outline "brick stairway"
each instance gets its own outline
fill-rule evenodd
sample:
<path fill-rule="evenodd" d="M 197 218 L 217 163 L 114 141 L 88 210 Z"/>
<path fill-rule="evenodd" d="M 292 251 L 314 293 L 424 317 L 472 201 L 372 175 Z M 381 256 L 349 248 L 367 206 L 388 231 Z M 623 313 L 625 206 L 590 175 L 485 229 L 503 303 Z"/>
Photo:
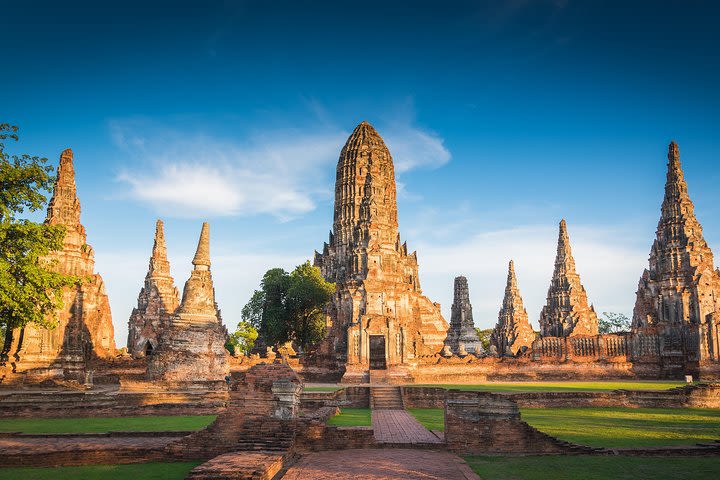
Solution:
<path fill-rule="evenodd" d="M 385 385 L 377 385 L 370 388 L 371 400 L 370 405 L 373 410 L 403 410 L 404 408 L 400 387 Z"/>

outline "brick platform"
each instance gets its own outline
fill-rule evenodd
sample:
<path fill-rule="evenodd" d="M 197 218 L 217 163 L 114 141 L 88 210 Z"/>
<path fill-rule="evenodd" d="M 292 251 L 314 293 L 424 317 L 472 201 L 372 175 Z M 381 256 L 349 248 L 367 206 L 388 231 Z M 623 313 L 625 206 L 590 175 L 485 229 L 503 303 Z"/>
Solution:
<path fill-rule="evenodd" d="M 320 452 L 307 455 L 287 471 L 282 480 L 335 480 L 356 479 L 371 480 L 428 479 L 459 480 L 481 480 L 461 458 L 446 452 L 409 450 L 403 449 L 364 449 Z"/>
<path fill-rule="evenodd" d="M 219 456 L 193 469 L 188 476 L 187 480 L 206 480 L 215 479 L 238 480 L 271 480 L 282 469 L 285 456 L 281 453 L 265 452 L 235 452 Z"/>

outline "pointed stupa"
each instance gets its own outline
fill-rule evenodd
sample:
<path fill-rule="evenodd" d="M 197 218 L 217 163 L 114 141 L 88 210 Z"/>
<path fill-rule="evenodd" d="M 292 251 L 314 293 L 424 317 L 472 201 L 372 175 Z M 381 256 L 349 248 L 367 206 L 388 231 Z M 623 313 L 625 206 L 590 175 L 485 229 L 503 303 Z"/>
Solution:
<path fill-rule="evenodd" d="M 210 270 L 210 250 L 209 223 L 204 221 L 202 228 L 196 252 L 192 262 L 194 268 L 189 279 L 186 283 L 183 292 L 182 301 L 178 309 L 178 314 L 173 318 L 173 322 L 184 323 L 188 322 L 203 323 L 221 323 L 220 313 L 215 302 L 214 287 Z"/>
<path fill-rule="evenodd" d="M 139 294 L 137 307 L 133 309 L 128 324 L 128 352 L 135 356 L 142 356 L 152 353 L 157 347 L 162 332 L 169 323 L 169 318 L 175 311 L 180 303 L 178 290 L 170 273 L 170 266 L 167 256 L 167 251 L 162 220 L 157 220 L 153 247 L 144 284 Z"/>
<path fill-rule="evenodd" d="M 498 321 L 491 336 L 491 344 L 495 345 L 499 355 L 515 355 L 524 350 L 531 348 L 536 336 L 529 322 L 528 316 L 521 297 L 514 268 L 514 262 L 510 259 L 503 303 L 498 316 Z"/>
<path fill-rule="evenodd" d="M 460 354 L 462 347 L 466 352 L 479 354 L 483 353 L 482 344 L 475 328 L 469 294 L 469 288 L 467 278 L 463 276 L 457 276 L 454 281 L 454 300 L 451 309 L 451 316 L 450 327 L 444 344 L 449 347 L 453 353 Z"/>
<path fill-rule="evenodd" d="M 541 335 L 546 336 L 598 335 L 598 319 L 594 310 L 588 303 L 586 292 L 576 271 L 575 263 L 572 253 L 566 223 L 564 219 L 560 222 L 555 268 L 547 296 L 547 302 L 542 310 L 540 319 Z"/>
<path fill-rule="evenodd" d="M 359 370 L 367 367 L 369 349 L 364 345 L 371 330 L 373 335 L 385 334 L 388 341 L 385 360 L 388 367 L 406 363 L 417 356 L 434 354 L 442 350 L 448 327 L 440 312 L 439 306 L 422 295 L 418 272 L 418 261 L 416 253 L 408 253 L 407 244 L 399 237 L 395 174 L 392 156 L 380 135 L 368 122 L 362 121 L 354 130 L 341 150 L 336 169 L 335 195 L 333 229 L 321 252 L 315 252 L 314 265 L 319 267 L 324 278 L 337 284 L 337 293 L 329 309 L 332 325 L 322 354 L 344 358 L 354 367 L 345 369 L 348 376 L 356 366 Z"/>
<path fill-rule="evenodd" d="M 639 329 L 670 325 L 699 324 L 706 322 L 709 315 L 717 311 L 720 298 L 720 279 L 715 269 L 713 254 L 703 236 L 702 227 L 696 217 L 680 161 L 679 147 L 673 140 L 668 147 L 666 185 L 655 240 L 651 248 L 649 260 L 649 269 L 645 270 L 639 282 L 633 317 L 633 329 Z"/>
<path fill-rule="evenodd" d="M 199 267 L 207 267 L 208 270 L 211 264 L 210 261 L 209 226 L 209 222 L 203 222 L 202 228 L 196 252 L 192 262 L 196 269 Z"/>

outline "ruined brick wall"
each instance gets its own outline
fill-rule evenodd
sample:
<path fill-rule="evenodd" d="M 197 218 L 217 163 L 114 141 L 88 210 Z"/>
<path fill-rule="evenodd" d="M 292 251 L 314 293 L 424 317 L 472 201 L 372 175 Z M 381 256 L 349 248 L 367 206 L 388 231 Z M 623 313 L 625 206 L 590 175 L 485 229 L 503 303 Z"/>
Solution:
<path fill-rule="evenodd" d="M 445 439 L 447 447 L 450 451 L 465 454 L 496 454 L 563 453 L 569 450 L 562 442 L 538 431 L 521 420 L 517 403 L 498 395 L 482 392 L 463 392 L 452 390 L 448 392 L 445 411 Z"/>
<path fill-rule="evenodd" d="M 447 389 L 436 387 L 401 387 L 401 390 L 403 401 L 405 408 L 444 408 Z"/>

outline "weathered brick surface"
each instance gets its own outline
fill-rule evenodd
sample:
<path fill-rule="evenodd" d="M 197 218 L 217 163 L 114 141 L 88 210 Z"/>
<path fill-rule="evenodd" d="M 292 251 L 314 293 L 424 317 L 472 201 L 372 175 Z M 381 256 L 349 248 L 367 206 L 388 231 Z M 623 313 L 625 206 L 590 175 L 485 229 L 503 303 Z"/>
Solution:
<path fill-rule="evenodd" d="M 588 450 L 581 447 L 574 447 L 538 431 L 521 420 L 517 403 L 498 395 L 482 392 L 464 392 L 452 390 L 448 392 L 445 413 L 445 441 L 448 449 L 453 452 L 472 454 L 516 454 L 539 453 L 578 453 Z"/>
<path fill-rule="evenodd" d="M 193 469 L 185 479 L 190 480 L 271 480 L 283 467 L 288 456 L 279 453 L 265 452 L 232 452 L 214 458 Z"/>
<path fill-rule="evenodd" d="M 151 436 L 133 436 L 129 434 L 124 436 L 102 435 L 10 436 L 0 437 L 0 453 L 3 467 L 22 466 L 65 466 L 102 464 L 139 463 L 163 460 L 169 458 L 163 449 L 178 438 L 174 435 L 166 436 L 161 432 L 156 432 Z"/>

